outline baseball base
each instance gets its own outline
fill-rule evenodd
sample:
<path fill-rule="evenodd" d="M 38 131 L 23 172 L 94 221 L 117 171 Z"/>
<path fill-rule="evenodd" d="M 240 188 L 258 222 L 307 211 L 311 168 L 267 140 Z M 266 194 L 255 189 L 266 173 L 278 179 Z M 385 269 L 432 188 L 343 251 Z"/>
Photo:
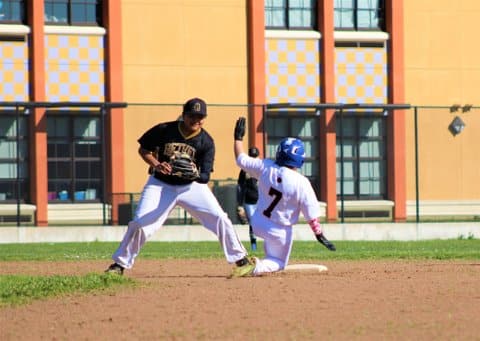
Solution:
<path fill-rule="evenodd" d="M 323 272 L 328 270 L 328 269 L 325 265 L 315 264 L 290 264 L 292 265 L 287 265 L 284 271 L 291 272 Z"/>

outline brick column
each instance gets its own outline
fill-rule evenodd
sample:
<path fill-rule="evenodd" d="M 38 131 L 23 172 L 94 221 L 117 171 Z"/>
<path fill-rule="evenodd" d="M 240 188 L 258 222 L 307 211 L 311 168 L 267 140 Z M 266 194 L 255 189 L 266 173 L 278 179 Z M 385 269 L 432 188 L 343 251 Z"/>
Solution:
<path fill-rule="evenodd" d="M 45 108 L 36 108 L 32 110 L 30 117 L 30 150 L 29 154 L 30 162 L 30 193 L 32 203 L 36 205 L 35 218 L 35 225 L 40 226 L 48 226 L 48 201 L 47 197 L 48 187 L 47 160 L 47 141 Z M 43 1 L 28 1 L 27 4 L 28 21 L 31 31 L 29 50 L 29 55 L 30 71 L 29 69 L 30 97 L 30 101 L 46 101 L 45 82 L 45 61 L 44 30 L 44 6 Z"/>
<path fill-rule="evenodd" d="M 107 31 L 105 42 L 105 66 L 106 71 L 105 78 L 105 101 L 110 102 L 123 102 L 123 73 L 122 50 L 122 40 L 121 1 L 115 0 L 109 0 L 104 2 L 104 14 L 103 19 L 104 25 Z M 107 192 L 105 198 L 112 204 L 112 224 L 118 224 L 118 200 L 121 199 L 110 195 L 113 193 L 120 193 L 124 192 L 125 185 L 124 149 L 123 109 L 117 109 L 108 110 L 106 119 L 107 167 L 106 175 L 107 173 Z"/>
<path fill-rule="evenodd" d="M 249 109 L 249 145 L 255 145 L 260 151 L 260 156 L 264 157 L 263 153 L 264 149 L 263 130 L 263 110 L 262 105 L 266 104 L 265 55 L 265 38 L 264 1 L 254 0 L 248 0 L 247 16 L 248 20 L 247 34 L 248 38 L 248 88 L 249 104 L 255 105 Z"/>
<path fill-rule="evenodd" d="M 392 110 L 388 117 L 388 132 L 389 136 L 388 145 L 388 195 L 390 200 L 394 201 L 393 220 L 400 222 L 406 220 L 406 157 L 405 153 L 406 147 L 406 135 L 405 110 Z M 403 41 L 404 37 L 403 18 L 403 0 L 387 0 L 386 6 L 387 30 L 390 36 L 390 48 L 388 51 L 388 99 L 389 103 L 396 103 L 400 104 L 404 103 L 405 97 L 404 90 L 405 86 L 404 73 L 404 50 Z"/>
<path fill-rule="evenodd" d="M 326 202 L 327 206 L 326 211 L 326 221 L 333 222 L 337 220 L 336 168 L 336 141 L 335 118 L 335 110 L 331 109 L 327 109 L 322 114 L 320 118 L 321 122 L 319 140 L 320 162 L 320 180 L 321 191 L 320 200 Z M 334 10 L 333 1 L 329 0 L 321 0 L 318 4 L 319 31 L 321 32 L 320 51 L 320 69 L 321 103 L 335 103 L 335 53 L 334 30 Z"/>

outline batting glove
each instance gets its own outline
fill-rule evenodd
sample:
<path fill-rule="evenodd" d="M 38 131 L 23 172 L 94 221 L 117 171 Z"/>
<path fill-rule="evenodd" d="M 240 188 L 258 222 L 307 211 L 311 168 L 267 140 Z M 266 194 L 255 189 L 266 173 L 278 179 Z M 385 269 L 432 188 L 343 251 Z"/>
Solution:
<path fill-rule="evenodd" d="M 316 235 L 317 240 L 328 249 L 331 251 L 336 251 L 336 249 L 335 245 L 328 240 L 322 233 Z"/>
<path fill-rule="evenodd" d="M 234 133 L 234 139 L 238 141 L 242 141 L 245 134 L 245 127 L 246 121 L 245 117 L 240 117 L 236 122 Z"/>

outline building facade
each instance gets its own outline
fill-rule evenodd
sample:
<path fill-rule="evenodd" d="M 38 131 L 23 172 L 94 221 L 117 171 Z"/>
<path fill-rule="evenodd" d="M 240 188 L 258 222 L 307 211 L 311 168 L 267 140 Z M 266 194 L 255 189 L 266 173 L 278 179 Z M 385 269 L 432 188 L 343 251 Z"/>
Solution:
<path fill-rule="evenodd" d="M 475 147 L 475 129 L 480 123 L 469 104 L 476 102 L 475 88 L 480 78 L 480 69 L 476 57 L 474 21 L 480 16 L 480 7 L 475 0 L 462 0 L 453 5 L 449 2 L 401 0 L 355 1 L 313 0 L 194 0 L 181 2 L 152 0 L 19 1 L 1 1 L 0 14 L 0 102 L 0 205 L 4 211 L 15 212 L 16 205 L 33 213 L 35 226 L 49 225 L 64 212 L 82 215 L 82 208 L 91 207 L 104 217 L 107 203 L 109 223 L 118 223 L 117 194 L 139 192 L 145 181 L 146 168 L 136 153 L 138 136 L 151 126 L 161 121 L 178 119 L 183 101 L 193 97 L 202 97 L 210 104 L 206 128 L 215 138 L 217 147 L 214 179 L 236 178 L 237 173 L 231 149 L 231 131 L 238 115 L 248 116 L 248 144 L 257 146 L 265 157 L 274 157 L 276 144 L 283 136 L 298 136 L 306 143 L 307 159 L 302 171 L 312 181 L 328 222 L 343 220 L 346 204 L 354 217 L 387 213 L 387 219 L 404 222 L 412 213 L 412 206 L 420 195 L 427 202 L 475 206 L 480 199 L 480 190 L 471 185 L 478 177 L 480 156 Z M 464 133 L 453 136 L 446 127 L 457 113 L 468 123 Z M 458 25 L 443 25 L 447 20 L 458 21 Z M 447 109 L 454 104 L 460 104 L 457 112 Z M 422 129 L 418 140 L 418 123 Z"/>

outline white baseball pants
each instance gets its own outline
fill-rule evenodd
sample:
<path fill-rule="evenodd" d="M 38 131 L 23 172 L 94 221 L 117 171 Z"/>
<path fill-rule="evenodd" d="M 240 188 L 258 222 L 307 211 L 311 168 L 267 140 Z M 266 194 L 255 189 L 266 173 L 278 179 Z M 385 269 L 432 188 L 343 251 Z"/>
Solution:
<path fill-rule="evenodd" d="M 129 222 L 127 230 L 119 247 L 111 257 L 115 262 L 127 269 L 132 268 L 136 257 L 149 237 L 162 227 L 169 214 L 176 205 L 182 207 L 201 223 L 205 227 L 217 236 L 224 252 L 227 262 L 233 263 L 245 257 L 247 253 L 236 232 L 230 220 L 207 185 L 195 182 L 185 185 L 176 186 L 168 184 L 150 176 L 144 188 L 133 220 Z"/>
<path fill-rule="evenodd" d="M 276 272 L 282 270 L 287 266 L 291 252 L 293 240 L 293 230 L 292 226 L 283 226 L 274 223 L 261 214 L 255 214 L 252 218 L 252 227 L 255 235 L 263 239 L 264 241 L 264 246 L 265 258 L 256 260 L 256 266 L 253 275 L 259 275 L 262 273 Z"/>

